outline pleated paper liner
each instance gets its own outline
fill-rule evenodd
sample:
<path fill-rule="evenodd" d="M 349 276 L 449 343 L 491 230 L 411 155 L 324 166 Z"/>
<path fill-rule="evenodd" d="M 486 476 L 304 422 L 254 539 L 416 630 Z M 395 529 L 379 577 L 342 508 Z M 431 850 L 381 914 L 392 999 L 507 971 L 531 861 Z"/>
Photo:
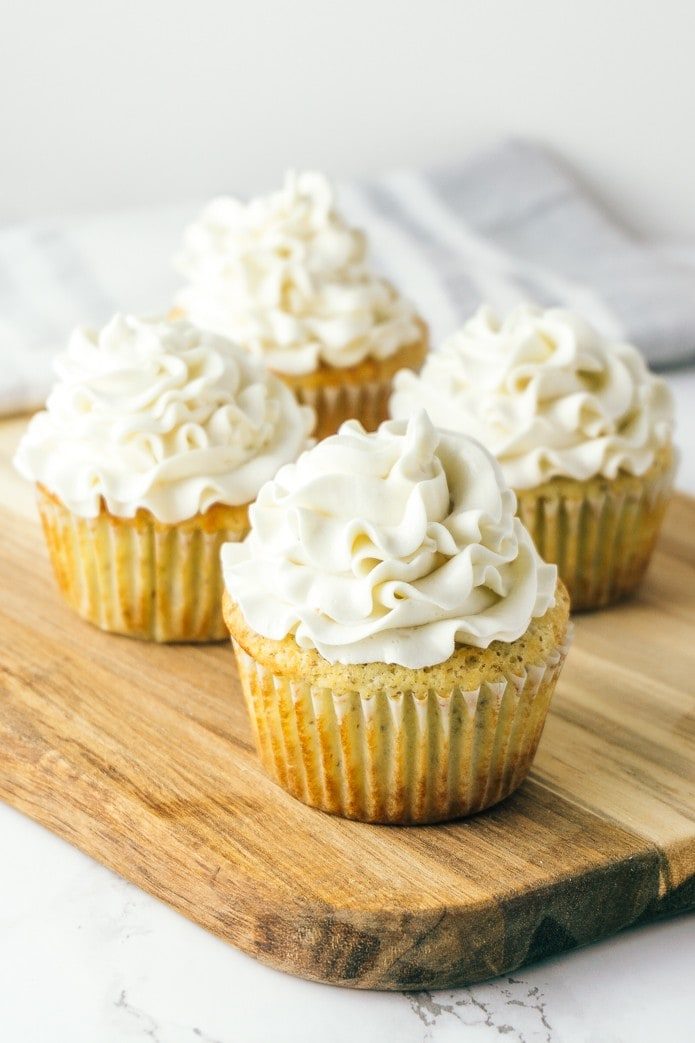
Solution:
<path fill-rule="evenodd" d="M 426 325 L 418 319 L 419 339 L 399 349 L 392 355 L 384 359 L 367 358 L 353 366 L 345 368 L 322 366 L 315 372 L 296 376 L 280 373 L 276 374 L 289 385 L 301 403 L 312 407 L 316 414 L 316 426 L 312 436 L 318 440 L 335 433 L 344 421 L 357 418 L 369 432 L 389 417 L 388 405 L 394 374 L 405 368 L 419 370 L 428 351 L 428 331 Z"/>
<path fill-rule="evenodd" d="M 559 574 L 569 591 L 572 610 L 584 610 L 602 607 L 618 601 L 632 593 L 640 583 L 648 566 L 672 491 L 675 468 L 675 452 L 669 448 L 661 451 L 651 468 L 642 477 L 623 474 L 612 480 L 596 478 L 583 482 L 564 479 L 555 479 L 538 488 L 518 492 L 518 513 L 530 532 L 542 557 L 558 565 Z"/>
<path fill-rule="evenodd" d="M 103 509 L 95 519 L 76 516 L 56 497 L 38 485 L 38 505 L 53 570 L 64 597 L 79 616 L 104 630 L 159 642 L 197 642 L 218 641 L 228 636 L 221 609 L 222 587 L 220 548 L 223 542 L 241 540 L 248 529 L 247 508 L 216 505 L 205 513 L 181 523 L 169 525 L 157 521 L 149 512 L 140 509 L 134 518 L 116 518 Z"/>
<path fill-rule="evenodd" d="M 355 418 L 359 420 L 368 431 L 376 430 L 381 422 L 388 418 L 388 402 L 391 391 L 391 379 L 384 381 L 373 381 L 362 384 L 341 384 L 303 387 L 299 385 L 293 386 L 294 394 L 301 403 L 312 407 L 316 414 L 316 425 L 312 435 L 318 440 L 335 433 L 344 421 Z"/>
<path fill-rule="evenodd" d="M 499 802 L 520 785 L 531 767 L 568 644 L 553 650 L 542 664 L 529 664 L 500 682 L 484 683 L 474 691 L 455 689 L 441 692 L 383 691 L 368 696 L 356 692 L 340 693 L 272 673 L 233 641 L 242 687 L 253 726 L 259 756 L 267 773 L 294 797 L 323 811 L 365 821 L 399 824 L 436 822 L 471 814 Z"/>

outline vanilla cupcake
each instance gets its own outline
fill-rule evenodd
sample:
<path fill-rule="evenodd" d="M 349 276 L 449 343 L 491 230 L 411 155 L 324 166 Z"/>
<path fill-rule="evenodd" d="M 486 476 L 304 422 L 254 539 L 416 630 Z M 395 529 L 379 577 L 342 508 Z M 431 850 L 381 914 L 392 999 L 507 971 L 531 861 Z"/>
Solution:
<path fill-rule="evenodd" d="M 45 408 L 32 419 L 18 449 L 14 464 L 26 478 L 36 483 L 40 515 L 56 578 L 65 598 L 80 616 L 105 630 L 158 641 L 217 641 L 227 634 L 221 612 L 220 545 L 243 538 L 248 530 L 248 508 L 262 485 L 305 448 L 313 417 L 310 410 L 299 406 L 284 384 L 232 342 L 183 322 L 148 321 L 118 315 L 102 330 L 77 329 L 55 366 L 58 379 Z"/>
<path fill-rule="evenodd" d="M 223 546 L 224 608 L 260 758 L 267 772 L 292 795 L 322 810 L 366 821 L 399 823 L 439 821 L 480 811 L 511 793 L 529 772 L 567 645 L 569 603 L 554 566 L 542 562 L 516 513 L 515 495 L 505 487 L 498 465 L 480 445 L 459 434 L 435 430 L 424 411 L 407 423 L 387 422 L 371 435 L 355 420 L 281 470 L 261 491 L 251 511 L 251 530 L 244 542 Z"/>
<path fill-rule="evenodd" d="M 183 248 L 173 263 L 188 282 L 178 295 L 175 314 L 183 314 L 202 327 L 232 338 L 262 360 L 290 386 L 300 401 L 312 406 L 317 414 L 317 438 L 334 432 L 345 419 L 357 417 L 370 430 L 386 418 L 392 377 L 400 367 L 419 368 L 427 349 L 427 331 L 410 306 L 387 282 L 373 274 L 367 264 L 364 234 L 348 226 L 335 209 L 333 190 L 325 177 L 318 173 L 288 174 L 283 189 L 245 204 L 231 197 L 214 200 L 185 232 Z"/>
<path fill-rule="evenodd" d="M 635 347 L 605 340 L 586 321 L 561 308 L 545 310 L 527 305 L 518 307 L 502 322 L 485 306 L 429 358 L 420 376 L 406 371 L 397 376 L 390 406 L 393 417 L 404 418 L 423 407 L 434 417 L 445 418 L 446 426 L 476 438 L 496 456 L 508 485 L 517 493 L 520 514 L 544 559 L 557 563 L 574 609 L 596 608 L 616 601 L 634 591 L 647 568 L 673 485 L 675 454 L 672 443 L 673 407 L 668 385 L 649 371 Z"/>

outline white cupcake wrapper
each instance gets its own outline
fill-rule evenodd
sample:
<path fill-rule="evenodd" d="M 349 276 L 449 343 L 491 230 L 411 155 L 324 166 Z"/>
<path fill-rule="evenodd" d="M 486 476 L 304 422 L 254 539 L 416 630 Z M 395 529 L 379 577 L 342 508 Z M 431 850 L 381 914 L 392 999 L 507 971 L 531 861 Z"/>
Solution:
<path fill-rule="evenodd" d="M 295 395 L 301 403 L 310 406 L 315 410 L 317 419 L 314 437 L 320 439 L 336 432 L 344 421 L 355 418 L 359 420 L 367 430 L 376 430 L 380 423 L 388 418 L 388 401 L 391 389 L 391 378 L 381 381 L 368 381 L 361 384 L 352 384 L 348 383 L 324 386 L 308 387 L 294 386 Z"/>
<path fill-rule="evenodd" d="M 538 745 L 557 678 L 568 649 L 568 643 L 552 652 L 543 665 L 528 665 L 521 674 L 465 692 L 459 689 L 420 695 L 412 691 L 382 692 L 366 697 L 358 692 L 338 693 L 271 673 L 233 641 L 247 708 L 252 719 L 258 752 L 266 772 L 295 798 L 324 811 L 366 821 L 390 823 L 424 823 L 466 816 L 500 801 L 518 787 L 528 773 Z"/>
<path fill-rule="evenodd" d="M 519 516 L 529 530 L 540 554 L 546 561 L 558 564 L 559 575 L 569 590 L 572 610 L 597 608 L 616 602 L 632 593 L 641 581 L 650 561 L 673 486 L 674 464 L 648 477 L 633 480 L 627 487 L 618 484 L 591 491 L 586 495 L 567 495 L 560 484 L 557 493 L 549 486 L 538 496 L 533 491 L 518 493 Z"/>
<path fill-rule="evenodd" d="M 116 519 L 105 513 L 91 519 L 77 516 L 51 497 L 39 492 L 39 507 L 52 565 L 62 593 L 73 609 L 84 619 L 104 630 L 159 642 L 223 640 L 227 635 L 221 609 L 222 581 L 219 558 L 221 543 L 244 535 L 226 530 L 205 531 L 202 526 L 160 526 L 140 520 Z"/>

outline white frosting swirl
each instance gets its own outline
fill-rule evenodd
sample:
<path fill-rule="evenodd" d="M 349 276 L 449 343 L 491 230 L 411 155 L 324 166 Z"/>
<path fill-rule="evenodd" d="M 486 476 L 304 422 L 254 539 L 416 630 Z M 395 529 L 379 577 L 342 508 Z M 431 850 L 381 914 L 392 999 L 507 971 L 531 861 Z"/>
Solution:
<path fill-rule="evenodd" d="M 582 480 L 598 475 L 613 479 L 621 470 L 640 476 L 652 465 L 656 451 L 670 440 L 673 423 L 672 397 L 665 382 L 651 374 L 637 350 L 628 344 L 607 342 L 589 324 L 568 311 L 523 305 L 514 310 L 502 322 L 485 306 L 438 350 L 430 354 L 420 375 L 405 370 L 397 375 L 390 405 L 392 417 L 405 418 L 423 406 L 433 417 L 446 418 L 446 425 L 480 440 L 500 462 L 507 483 L 514 489 L 532 488 L 557 475 Z"/>
<path fill-rule="evenodd" d="M 370 435 L 354 420 L 283 469 L 261 491 L 251 511 L 251 530 L 244 543 L 223 546 L 222 559 L 226 588 L 254 632 L 278 640 L 291 633 L 301 648 L 315 648 L 330 663 L 394 663 L 411 668 L 431 666 L 449 659 L 457 643 L 486 648 L 493 640 L 514 641 L 554 602 L 557 568 L 541 561 L 525 528 L 515 515 L 516 497 L 504 485 L 498 465 L 480 445 L 459 434 L 435 430 L 424 410 L 407 422 L 389 421 Z"/>
<path fill-rule="evenodd" d="M 241 505 L 252 501 L 261 485 L 303 450 L 314 419 L 312 411 L 298 405 L 289 389 L 237 345 L 185 322 L 147 321 L 118 314 L 101 332 L 78 328 L 54 365 L 59 380 L 48 398 L 47 408 L 32 419 L 16 453 L 15 464 L 24 477 L 43 484 L 76 514 L 91 518 L 99 513 L 102 500 L 112 515 L 132 517 L 141 506 L 163 522 L 176 523 L 218 504 Z"/>
<path fill-rule="evenodd" d="M 287 174 L 283 190 L 253 200 L 247 205 L 228 197 L 213 200 L 185 233 L 183 249 L 173 263 L 189 282 L 176 299 L 189 318 L 202 327 L 226 335 L 263 358 L 271 369 L 284 374 L 298 375 L 313 372 L 322 362 L 336 368 L 352 366 L 369 356 L 382 360 L 421 336 L 411 305 L 397 295 L 388 283 L 372 274 L 365 261 L 366 248 L 363 234 L 349 227 L 335 211 L 333 190 L 323 174 L 306 172 L 299 175 Z"/>

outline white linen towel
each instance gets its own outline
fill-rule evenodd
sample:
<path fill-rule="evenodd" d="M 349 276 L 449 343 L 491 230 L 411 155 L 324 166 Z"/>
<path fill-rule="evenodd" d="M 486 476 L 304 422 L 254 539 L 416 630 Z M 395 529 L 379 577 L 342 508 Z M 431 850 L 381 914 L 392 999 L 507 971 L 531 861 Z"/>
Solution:
<path fill-rule="evenodd" d="M 657 369 L 695 361 L 695 245 L 676 252 L 631 238 L 582 188 L 561 161 L 536 144 L 511 140 L 462 164 L 438 170 L 406 170 L 340 186 L 340 207 L 369 233 L 373 262 L 412 298 L 431 327 L 434 344 L 466 319 L 483 299 L 502 311 L 522 299 L 577 308 L 606 334 L 635 342 Z M 186 205 L 157 207 L 103 215 L 36 221 L 0 229 L 0 414 L 11 414 L 41 405 L 52 383 L 51 359 L 77 323 L 101 324 L 118 310 L 154 315 L 166 311 L 180 282 L 170 265 L 185 225 L 195 217 L 205 200 Z"/>

